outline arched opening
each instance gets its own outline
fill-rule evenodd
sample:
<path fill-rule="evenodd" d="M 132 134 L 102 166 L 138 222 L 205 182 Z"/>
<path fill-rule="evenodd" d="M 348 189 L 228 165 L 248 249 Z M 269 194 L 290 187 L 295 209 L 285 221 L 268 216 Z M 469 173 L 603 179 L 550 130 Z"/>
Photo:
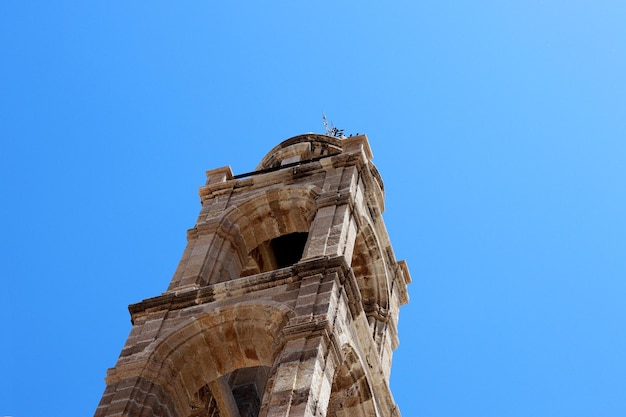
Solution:
<path fill-rule="evenodd" d="M 293 313 L 289 307 L 273 302 L 245 302 L 231 307 L 219 307 L 207 313 L 199 315 L 187 321 L 148 350 L 145 364 L 137 375 L 146 380 L 154 387 L 163 387 L 163 403 L 174 403 L 179 417 L 200 416 L 226 417 L 237 416 L 240 412 L 229 414 L 227 410 L 241 410 L 241 417 L 254 417 L 258 414 L 269 371 L 275 360 L 276 354 L 282 348 L 281 341 L 276 338 Z M 122 367 L 117 371 L 124 375 L 135 372 L 134 364 L 129 363 L 130 368 L 126 371 Z M 132 395 L 128 401 L 140 407 L 144 400 L 137 400 Z M 212 409 L 214 414 L 207 414 Z M 145 394 L 138 391 L 137 395 Z"/>
<path fill-rule="evenodd" d="M 266 384 L 270 373 L 270 367 L 262 366 L 257 366 L 237 369 L 204 386 L 196 393 L 190 406 L 192 417 L 258 417 Z"/>
<path fill-rule="evenodd" d="M 334 376 L 329 403 L 326 415 L 328 417 L 350 417 L 354 416 L 365 417 L 376 417 L 375 407 L 373 401 L 373 395 L 361 362 L 352 347 L 347 345 L 342 349 L 344 358 L 342 363 L 337 369 Z"/>
<path fill-rule="evenodd" d="M 391 343 L 388 337 L 388 327 L 390 303 L 390 287 L 388 273 L 379 241 L 371 225 L 364 221 L 356 238 L 351 265 L 352 270 L 359 285 L 363 306 L 370 328 L 372 336 L 378 347 L 381 354 L 385 351 L 385 344 Z"/>
<path fill-rule="evenodd" d="M 247 265 L 242 271 L 241 277 L 269 271 L 294 265 L 301 259 L 308 237 L 308 232 L 294 232 L 271 239 L 262 243 L 249 253 Z"/>

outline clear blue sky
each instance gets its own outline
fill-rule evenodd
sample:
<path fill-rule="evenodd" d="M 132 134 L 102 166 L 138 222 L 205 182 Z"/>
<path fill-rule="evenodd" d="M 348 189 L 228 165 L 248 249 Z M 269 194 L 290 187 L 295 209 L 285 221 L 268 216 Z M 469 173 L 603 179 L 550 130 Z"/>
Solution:
<path fill-rule="evenodd" d="M 323 132 L 321 111 L 347 133 L 367 133 L 387 191 L 385 219 L 398 259 L 407 259 L 414 281 L 410 288 L 411 302 L 400 311 L 400 346 L 394 357 L 391 387 L 404 417 L 626 416 L 626 4 L 622 1 L 437 1 L 198 2 L 73 2 L 25 1 L 0 3 L 0 258 L 2 340 L 0 344 L 0 417 L 80 417 L 92 415 L 103 391 L 106 369 L 113 366 L 130 329 L 127 305 L 164 292 L 182 253 L 186 229 L 193 226 L 200 206 L 197 195 L 206 170 L 230 164 L 236 174 L 251 171 L 270 148 L 288 137 L 310 131 Z"/>

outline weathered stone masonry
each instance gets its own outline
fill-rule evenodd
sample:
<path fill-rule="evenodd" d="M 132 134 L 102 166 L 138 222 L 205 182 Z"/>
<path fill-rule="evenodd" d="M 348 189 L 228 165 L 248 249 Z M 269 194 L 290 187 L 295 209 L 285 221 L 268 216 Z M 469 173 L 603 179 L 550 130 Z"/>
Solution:
<path fill-rule="evenodd" d="M 397 326 L 399 307 L 408 301 L 406 288 L 411 279 L 404 261 L 396 261 L 381 216 L 384 209 L 382 181 L 373 163 L 368 141 L 364 135 L 341 139 L 324 135 L 308 134 L 288 139 L 270 151 L 254 173 L 235 177 L 229 167 L 207 171 L 207 184 L 200 189 L 202 208 L 195 225 L 187 234 L 188 244 L 166 293 L 129 306 L 133 327 L 116 365 L 107 372 L 105 391 L 94 416 L 171 417 L 386 416 L 400 416 L 388 386 L 392 352 L 398 345 Z"/>

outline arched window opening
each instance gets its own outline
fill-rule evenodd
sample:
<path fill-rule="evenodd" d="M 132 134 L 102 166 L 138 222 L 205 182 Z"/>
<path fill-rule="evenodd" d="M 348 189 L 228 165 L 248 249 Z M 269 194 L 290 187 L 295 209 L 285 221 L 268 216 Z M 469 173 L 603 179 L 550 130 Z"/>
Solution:
<path fill-rule="evenodd" d="M 301 259 L 308 236 L 308 233 L 297 232 L 275 238 L 270 241 L 270 245 L 274 254 L 276 261 L 276 268 L 282 268 L 287 267 L 295 264 Z"/>
<path fill-rule="evenodd" d="M 238 369 L 202 387 L 195 396 L 191 410 L 190 417 L 226 417 L 234 415 L 241 417 L 258 417 L 260 411 L 263 395 L 270 371 L 270 367 L 259 366 Z M 230 407 L 236 408 L 236 412 L 233 411 Z"/>
<path fill-rule="evenodd" d="M 365 417 L 373 417 L 378 415 L 375 410 L 371 388 L 364 371 L 358 358 L 351 348 L 343 348 L 345 356 L 344 361 L 337 369 L 335 373 L 331 389 L 331 393 L 327 410 L 326 417 L 350 417 L 354 416 Z"/>
<path fill-rule="evenodd" d="M 304 232 L 296 232 L 274 238 L 264 242 L 250 252 L 247 265 L 243 270 L 241 276 L 247 276 L 259 273 L 266 272 L 290 266 L 296 264 L 302 257 L 308 237 L 308 233 Z"/>

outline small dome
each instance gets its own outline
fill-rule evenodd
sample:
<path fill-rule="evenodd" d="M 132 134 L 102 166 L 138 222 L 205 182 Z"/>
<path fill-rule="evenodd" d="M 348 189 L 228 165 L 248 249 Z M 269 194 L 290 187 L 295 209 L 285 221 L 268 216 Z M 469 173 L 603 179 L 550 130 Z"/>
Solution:
<path fill-rule="evenodd" d="M 290 163 L 309 160 L 321 156 L 337 154 L 342 152 L 341 139 L 334 137 L 321 134 L 308 133 L 308 134 L 299 135 L 286 140 L 275 147 L 265 156 L 259 165 L 256 170 L 268 169 L 278 167 Z"/>

